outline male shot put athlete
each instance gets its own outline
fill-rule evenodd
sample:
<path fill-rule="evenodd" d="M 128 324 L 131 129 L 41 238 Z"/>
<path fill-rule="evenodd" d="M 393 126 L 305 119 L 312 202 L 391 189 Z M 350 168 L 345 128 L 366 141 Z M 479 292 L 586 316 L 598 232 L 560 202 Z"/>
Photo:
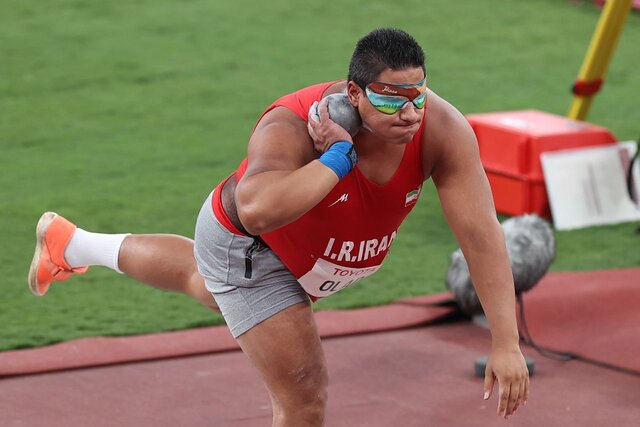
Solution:
<path fill-rule="evenodd" d="M 464 253 L 491 328 L 492 348 L 485 378 L 485 399 L 489 396 L 497 377 L 499 385 L 498 414 L 507 417 L 528 399 L 529 378 L 519 346 L 515 315 L 514 287 L 503 235 L 497 220 L 488 183 L 480 163 L 476 139 L 463 115 L 427 87 L 423 50 L 410 35 L 395 29 L 378 29 L 358 41 L 350 63 L 348 80 L 311 86 L 280 98 L 260 117 L 250 139 L 247 155 L 237 170 L 215 188 L 205 202 L 198 217 L 194 241 L 176 235 L 106 235 L 84 231 L 54 213 L 44 213 L 37 226 L 37 246 L 29 274 L 29 285 L 35 294 L 44 295 L 52 281 L 62 281 L 92 265 L 104 265 L 158 288 L 182 292 L 221 312 L 232 333 L 261 376 L 269 392 L 273 406 L 274 426 L 319 426 L 324 424 L 328 375 L 310 301 L 330 295 L 378 270 L 404 219 L 413 208 L 425 179 L 433 179 L 447 220 Z M 307 118 L 310 107 L 328 94 L 345 93 L 362 118 L 362 130 L 354 137 L 330 119 L 324 102 L 319 107 L 320 122 Z"/>

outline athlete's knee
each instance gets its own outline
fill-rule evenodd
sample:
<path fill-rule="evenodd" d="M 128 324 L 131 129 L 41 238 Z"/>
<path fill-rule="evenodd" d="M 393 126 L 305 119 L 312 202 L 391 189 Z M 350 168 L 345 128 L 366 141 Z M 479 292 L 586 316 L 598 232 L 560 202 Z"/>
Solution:
<path fill-rule="evenodd" d="M 322 404 L 326 403 L 327 398 L 328 376 L 326 365 L 322 362 L 316 362 L 299 369 L 291 371 L 292 382 L 296 385 L 295 389 L 298 397 L 302 402 Z"/>
<path fill-rule="evenodd" d="M 304 421 L 304 425 L 322 425 L 323 423 L 328 395 L 328 375 L 325 363 L 317 362 L 293 369 L 288 372 L 286 391 L 275 397 L 274 416 L 281 421 L 288 420 L 280 425 L 289 425 L 294 421 Z"/>

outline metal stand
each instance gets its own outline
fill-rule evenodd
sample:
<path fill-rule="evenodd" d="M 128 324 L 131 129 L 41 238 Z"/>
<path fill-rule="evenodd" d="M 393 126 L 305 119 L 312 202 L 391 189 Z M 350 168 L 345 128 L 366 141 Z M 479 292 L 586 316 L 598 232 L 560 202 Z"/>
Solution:
<path fill-rule="evenodd" d="M 485 355 L 477 358 L 474 363 L 474 368 L 476 376 L 484 378 L 488 357 L 489 356 Z M 485 314 L 476 315 L 471 318 L 473 323 L 486 329 L 489 329 L 487 320 Z M 525 357 L 526 362 L 530 377 L 534 375 L 535 371 L 535 361 L 533 358 Z"/>
<path fill-rule="evenodd" d="M 488 359 L 487 355 L 479 357 L 475 360 L 474 367 L 476 376 L 483 378 L 485 377 L 485 372 Z M 526 356 L 525 359 L 529 373 L 529 376 L 532 377 L 535 372 L 535 360 Z"/>

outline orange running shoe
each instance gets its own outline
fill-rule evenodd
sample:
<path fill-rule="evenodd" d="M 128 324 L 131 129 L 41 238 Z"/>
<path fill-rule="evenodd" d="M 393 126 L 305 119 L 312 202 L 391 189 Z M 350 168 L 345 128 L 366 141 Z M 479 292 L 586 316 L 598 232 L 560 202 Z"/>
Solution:
<path fill-rule="evenodd" d="M 75 274 L 82 274 L 87 271 L 88 267 L 71 268 L 64 259 L 64 253 L 77 227 L 66 219 L 53 212 L 46 212 L 40 218 L 37 225 L 36 233 L 37 241 L 34 256 L 30 268 L 28 278 L 29 288 L 34 295 L 42 296 L 48 291 L 50 284 L 54 281 L 63 281 Z"/>

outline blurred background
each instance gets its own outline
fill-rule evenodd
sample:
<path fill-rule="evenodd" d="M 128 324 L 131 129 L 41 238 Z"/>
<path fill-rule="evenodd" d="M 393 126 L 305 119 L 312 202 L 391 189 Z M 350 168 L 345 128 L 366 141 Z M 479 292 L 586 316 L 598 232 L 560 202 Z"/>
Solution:
<path fill-rule="evenodd" d="M 600 8 L 589 1 L 531 0 L 470 0 L 326 1 L 300 4 L 286 0 L 220 2 L 200 0 L 140 0 L 101 2 L 82 0 L 10 0 L 0 3 L 0 222 L 2 233 L 0 256 L 0 350 L 36 346 L 84 336 L 136 334 L 217 324 L 223 319 L 184 296 L 159 292 L 105 269 L 93 268 L 89 273 L 53 287 L 45 298 L 36 298 L 27 290 L 26 277 L 33 252 L 35 223 L 43 211 L 54 210 L 91 232 L 174 233 L 192 237 L 197 211 L 212 188 L 236 167 L 245 155 L 248 137 L 262 111 L 279 96 L 314 83 L 346 78 L 348 62 L 356 40 L 376 27 L 398 27 L 412 34 L 426 50 L 428 85 L 465 114 L 533 108 L 565 116 L 572 98 L 570 93 L 600 15 Z M 316 305 L 316 309 L 347 308 L 381 304 L 403 297 L 442 292 L 450 253 L 458 246 L 443 219 L 432 184 L 427 183 L 419 204 L 404 225 L 383 268 L 374 277 Z M 594 101 L 588 121 L 609 129 L 619 140 L 637 139 L 640 134 L 640 14 L 634 11 L 627 19 L 601 94 Z M 587 270 L 640 266 L 638 222 L 557 233 L 557 255 L 552 271 Z"/>

